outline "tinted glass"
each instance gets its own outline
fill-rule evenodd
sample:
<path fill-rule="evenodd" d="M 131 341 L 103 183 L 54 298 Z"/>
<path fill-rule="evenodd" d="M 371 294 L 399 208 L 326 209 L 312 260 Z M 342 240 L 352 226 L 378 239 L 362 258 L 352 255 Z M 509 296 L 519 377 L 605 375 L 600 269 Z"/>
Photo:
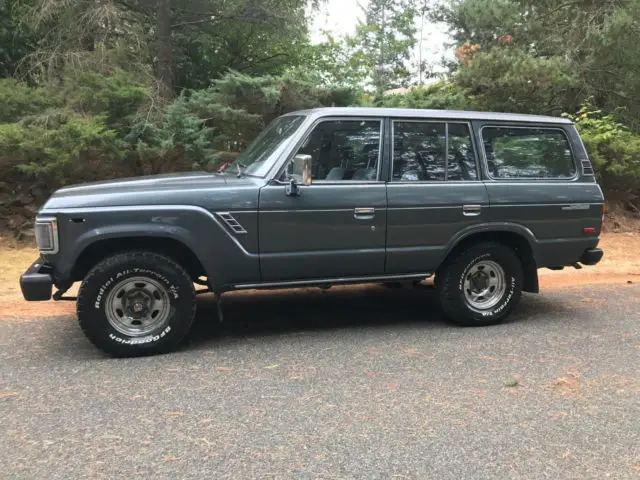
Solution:
<path fill-rule="evenodd" d="M 361 181 L 376 180 L 379 159 L 381 121 L 337 120 L 323 122 L 317 125 L 297 153 L 312 155 L 312 179 L 336 181 L 343 180 Z"/>
<path fill-rule="evenodd" d="M 461 181 L 468 180 L 477 180 L 477 176 L 476 161 L 470 134 L 468 126 L 464 124 L 449 123 L 448 126 L 448 151 L 447 180 Z"/>
<path fill-rule="evenodd" d="M 445 171 L 446 161 L 445 156 L 446 146 L 445 123 L 410 122 L 394 122 L 393 172 L 392 181 L 445 181 Z"/>
<path fill-rule="evenodd" d="M 501 127 L 487 127 L 482 129 L 482 134 L 490 175 L 495 178 L 543 178 L 560 179 L 573 177 L 577 173 L 568 141 L 564 133 L 558 130 L 546 129 Z"/>

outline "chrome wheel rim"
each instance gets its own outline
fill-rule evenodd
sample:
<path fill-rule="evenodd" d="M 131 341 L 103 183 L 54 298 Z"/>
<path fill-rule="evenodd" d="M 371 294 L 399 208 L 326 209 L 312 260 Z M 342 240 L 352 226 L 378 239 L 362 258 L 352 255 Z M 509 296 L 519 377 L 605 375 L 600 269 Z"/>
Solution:
<path fill-rule="evenodd" d="M 505 274 L 504 269 L 496 262 L 489 260 L 483 260 L 472 266 L 468 271 L 464 279 L 464 291 L 465 299 L 469 306 L 477 310 L 487 310 L 493 308 L 502 298 L 505 292 L 506 287 Z"/>
<path fill-rule="evenodd" d="M 138 337 L 150 334 L 167 323 L 170 311 L 170 299 L 168 290 L 156 280 L 146 277 L 141 276 L 124 279 L 120 282 L 109 292 L 105 304 L 106 315 L 110 325 L 119 332 L 130 337 Z"/>

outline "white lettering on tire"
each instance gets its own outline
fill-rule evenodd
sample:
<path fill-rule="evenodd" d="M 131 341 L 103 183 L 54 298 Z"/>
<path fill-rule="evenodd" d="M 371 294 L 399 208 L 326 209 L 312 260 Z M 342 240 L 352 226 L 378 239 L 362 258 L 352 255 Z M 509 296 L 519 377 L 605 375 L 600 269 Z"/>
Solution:
<path fill-rule="evenodd" d="M 515 277 L 511 277 L 511 284 L 509 292 L 504 301 L 498 306 L 491 311 L 487 312 L 481 312 L 482 317 L 489 317 L 500 314 L 503 310 L 507 308 L 512 297 L 515 291 L 516 281 Z"/>
<path fill-rule="evenodd" d="M 154 335 L 148 335 L 144 337 L 120 337 L 112 333 L 109 334 L 109 338 L 115 342 L 126 345 L 140 345 L 145 344 L 154 343 L 165 337 L 171 330 L 171 326 L 167 326 L 161 333 Z"/>

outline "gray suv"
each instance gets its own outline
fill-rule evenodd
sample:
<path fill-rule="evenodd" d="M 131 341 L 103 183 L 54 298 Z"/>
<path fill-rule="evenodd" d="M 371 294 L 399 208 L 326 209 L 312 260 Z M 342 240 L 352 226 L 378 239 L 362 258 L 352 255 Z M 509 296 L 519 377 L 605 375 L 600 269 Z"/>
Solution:
<path fill-rule="evenodd" d="M 34 226 L 41 256 L 20 278 L 26 301 L 50 300 L 53 285 L 58 287 L 53 299 L 59 301 L 74 282 L 82 281 L 77 298 L 77 315 L 82 330 L 97 347 L 115 356 L 157 353 L 174 349 L 187 336 L 195 316 L 197 284 L 219 295 L 232 290 L 301 287 L 370 282 L 418 282 L 432 275 L 446 316 L 461 325 L 489 325 L 503 321 L 515 307 L 523 291 L 538 292 L 537 269 L 597 264 L 604 254 L 597 248 L 605 203 L 586 152 L 574 125 L 568 119 L 528 115 L 404 109 L 326 108 L 291 113 L 273 120 L 237 160 L 214 173 L 184 173 L 91 183 L 63 188 L 54 193 L 38 213 Z"/>

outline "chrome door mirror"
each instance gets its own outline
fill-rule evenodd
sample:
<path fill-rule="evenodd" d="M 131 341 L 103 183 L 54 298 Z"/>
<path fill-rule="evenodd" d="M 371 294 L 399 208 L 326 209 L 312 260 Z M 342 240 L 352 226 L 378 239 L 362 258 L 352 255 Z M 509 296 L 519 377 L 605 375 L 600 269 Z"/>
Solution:
<path fill-rule="evenodd" d="M 307 154 L 298 154 L 294 156 L 292 163 L 292 168 L 294 176 L 300 176 L 302 179 L 302 184 L 306 185 L 310 185 L 312 182 L 312 157 Z"/>

